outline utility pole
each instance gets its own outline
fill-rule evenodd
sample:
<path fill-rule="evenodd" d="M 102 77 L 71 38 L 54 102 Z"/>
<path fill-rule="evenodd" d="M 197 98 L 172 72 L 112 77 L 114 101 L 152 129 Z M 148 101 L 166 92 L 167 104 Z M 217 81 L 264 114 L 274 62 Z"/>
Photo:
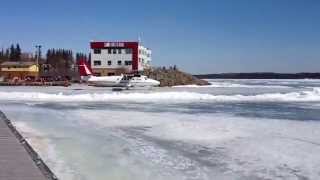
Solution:
<path fill-rule="evenodd" d="M 36 51 L 37 55 L 36 60 L 36 64 L 38 71 L 40 71 L 39 60 L 40 60 L 41 52 L 42 45 L 37 45 L 35 46 L 37 49 L 37 53 Z"/>
<path fill-rule="evenodd" d="M 37 55 L 36 62 L 37 66 L 39 66 L 39 62 L 41 54 L 41 50 L 42 46 L 41 45 L 37 45 L 35 46 L 37 49 Z"/>

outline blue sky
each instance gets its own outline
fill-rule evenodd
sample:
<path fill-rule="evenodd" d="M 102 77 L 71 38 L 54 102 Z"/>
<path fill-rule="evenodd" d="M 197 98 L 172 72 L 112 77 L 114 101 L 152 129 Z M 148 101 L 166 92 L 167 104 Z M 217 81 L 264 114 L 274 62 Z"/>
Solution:
<path fill-rule="evenodd" d="M 30 0 L 26 1 L 2 1 L 0 8 L 0 47 L 5 47 L 12 43 L 19 42 L 24 50 L 33 51 L 35 43 L 44 45 L 44 49 L 51 48 L 69 48 L 75 51 L 88 52 L 90 40 L 137 40 L 140 36 L 145 46 L 153 49 L 153 64 L 158 66 L 175 64 L 182 69 L 191 73 L 251 72 L 320 72 L 320 1 L 316 0 L 179 0 L 137 0 L 133 1 L 127 0 L 118 1 L 98 0 L 59 0 L 51 1 Z"/>

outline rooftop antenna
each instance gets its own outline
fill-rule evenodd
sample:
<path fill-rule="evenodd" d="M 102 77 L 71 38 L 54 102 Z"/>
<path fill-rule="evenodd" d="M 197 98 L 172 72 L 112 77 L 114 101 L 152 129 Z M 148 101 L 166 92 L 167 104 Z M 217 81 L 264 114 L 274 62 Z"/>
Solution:
<path fill-rule="evenodd" d="M 138 40 L 139 44 L 142 44 L 142 40 L 141 36 L 138 36 Z"/>

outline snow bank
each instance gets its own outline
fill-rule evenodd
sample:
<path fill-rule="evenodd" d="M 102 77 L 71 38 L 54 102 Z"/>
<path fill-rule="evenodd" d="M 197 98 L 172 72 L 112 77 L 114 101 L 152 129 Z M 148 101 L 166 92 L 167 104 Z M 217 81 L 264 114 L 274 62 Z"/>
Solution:
<path fill-rule="evenodd" d="M 248 101 L 259 102 L 263 101 L 270 102 L 320 102 L 320 88 L 314 88 L 309 91 L 294 92 L 288 93 L 271 93 L 255 95 L 219 95 L 205 94 L 190 92 L 162 92 L 140 93 L 98 93 L 76 94 L 69 95 L 61 93 L 56 94 L 33 92 L 0 92 L 0 100 L 21 101 L 28 101 L 61 102 L 173 102 L 190 101 L 194 102 L 201 101 L 217 101 L 221 102 L 236 101 Z"/>

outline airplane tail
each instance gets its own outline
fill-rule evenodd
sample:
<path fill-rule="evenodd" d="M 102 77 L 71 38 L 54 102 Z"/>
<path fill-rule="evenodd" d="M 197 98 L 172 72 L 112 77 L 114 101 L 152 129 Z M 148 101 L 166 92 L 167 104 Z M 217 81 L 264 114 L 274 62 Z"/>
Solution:
<path fill-rule="evenodd" d="M 79 60 L 78 63 L 78 70 L 81 77 L 93 76 L 93 74 L 90 67 L 88 65 L 86 61 L 84 60 Z"/>

